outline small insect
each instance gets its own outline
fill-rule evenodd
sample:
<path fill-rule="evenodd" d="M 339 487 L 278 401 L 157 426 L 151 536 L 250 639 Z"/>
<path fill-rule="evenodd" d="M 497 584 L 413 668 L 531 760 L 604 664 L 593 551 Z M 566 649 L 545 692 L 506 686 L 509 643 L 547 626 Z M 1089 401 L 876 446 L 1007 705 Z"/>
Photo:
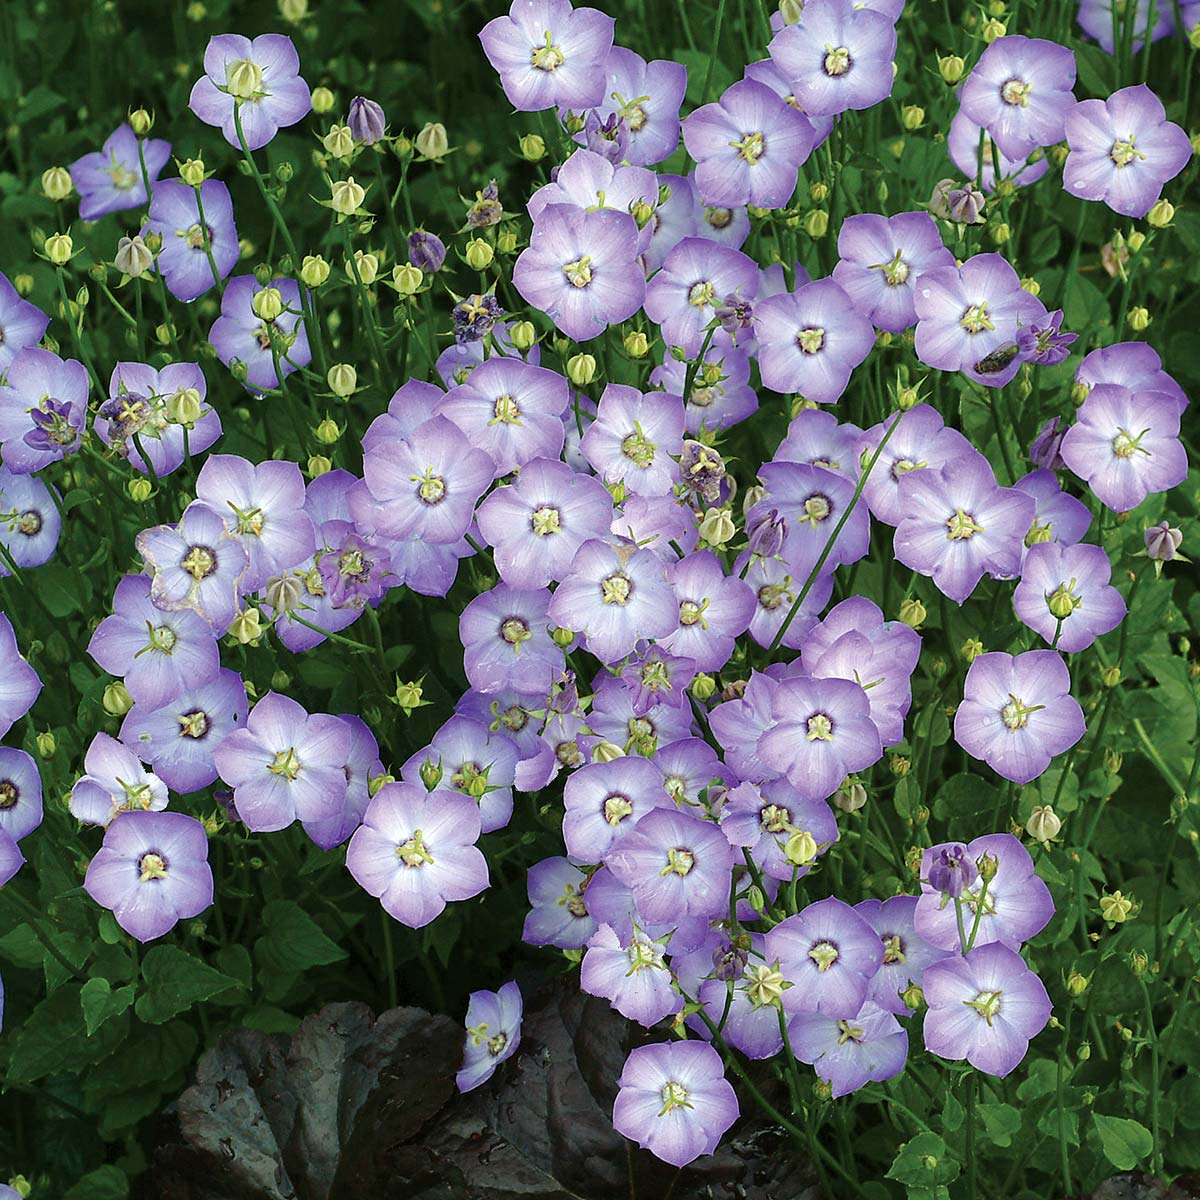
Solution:
<path fill-rule="evenodd" d="M 998 348 L 987 355 L 973 366 L 977 373 L 985 375 L 992 374 L 998 374 L 1010 365 L 1019 352 L 1019 347 L 1016 341 Z"/>

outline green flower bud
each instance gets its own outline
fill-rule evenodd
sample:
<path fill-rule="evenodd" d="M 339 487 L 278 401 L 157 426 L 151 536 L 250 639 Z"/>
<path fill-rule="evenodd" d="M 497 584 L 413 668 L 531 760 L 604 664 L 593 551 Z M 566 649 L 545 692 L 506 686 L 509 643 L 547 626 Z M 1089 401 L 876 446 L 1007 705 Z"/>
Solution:
<path fill-rule="evenodd" d="M 536 342 L 536 330 L 533 324 L 527 320 L 516 322 L 510 329 L 510 339 L 515 347 L 523 353 L 529 351 Z"/>
<path fill-rule="evenodd" d="M 52 732 L 46 731 L 36 735 L 36 745 L 39 756 L 44 760 L 49 760 L 55 755 L 57 747 L 56 738 Z"/>
<path fill-rule="evenodd" d="M 332 462 L 328 457 L 320 455 L 314 455 L 309 458 L 307 462 L 307 472 L 310 478 L 314 479 L 332 470 Z"/>
<path fill-rule="evenodd" d="M 327 382 L 334 395 L 344 399 L 354 394 L 357 386 L 357 373 L 354 366 L 346 363 L 337 363 L 330 367 L 327 373 Z"/>
<path fill-rule="evenodd" d="M 466 263 L 472 270 L 481 271 L 487 268 L 492 262 L 494 258 L 494 251 L 491 245 L 485 240 L 481 238 L 473 238 L 467 245 L 464 257 Z"/>
<path fill-rule="evenodd" d="M 538 162 L 545 156 L 546 148 L 544 140 L 539 134 L 528 134 L 520 139 L 520 151 L 523 158 L 530 162 Z"/>
<path fill-rule="evenodd" d="M 102 698 L 102 705 L 106 713 L 115 717 L 124 716 L 133 706 L 133 700 L 124 683 L 118 681 L 108 685 L 104 690 Z"/>
<path fill-rule="evenodd" d="M 334 211 L 344 216 L 352 215 L 358 211 L 365 199 L 365 189 L 355 181 L 352 176 L 347 179 L 333 182 L 331 186 L 331 206 Z"/>
<path fill-rule="evenodd" d="M 649 341 L 646 334 L 642 331 L 634 330 L 626 334 L 623 342 L 624 348 L 629 357 L 636 359 L 641 359 L 648 353 Z"/>
<path fill-rule="evenodd" d="M 126 484 L 126 491 L 130 498 L 136 502 L 141 503 L 147 501 L 154 493 L 153 485 L 149 479 L 139 477 L 129 480 Z"/>
<path fill-rule="evenodd" d="M 704 702 L 710 699 L 717 693 L 717 683 L 711 675 L 704 673 L 699 673 L 693 679 L 690 690 L 697 700 Z"/>
<path fill-rule="evenodd" d="M 154 124 L 154 116 L 143 108 L 139 108 L 129 113 L 128 117 L 129 123 L 135 134 L 140 138 L 146 137 L 150 132 Z"/>
<path fill-rule="evenodd" d="M 51 263 L 61 266 L 66 264 L 71 258 L 73 251 L 73 240 L 69 234 L 55 233 L 45 240 L 43 247 L 44 253 Z"/>
<path fill-rule="evenodd" d="M 570 358 L 567 363 L 567 376 L 571 383 L 578 387 L 585 386 L 594 380 L 596 373 L 596 360 L 591 354 L 579 353 Z"/>
<path fill-rule="evenodd" d="M 281 315 L 285 306 L 282 295 L 279 289 L 275 287 L 265 287 L 255 293 L 252 299 L 252 308 L 256 316 L 265 322 L 273 322 Z"/>
<path fill-rule="evenodd" d="M 426 159 L 439 160 L 449 152 L 448 136 L 444 125 L 440 123 L 426 123 L 415 139 L 415 145 L 418 153 Z"/>
<path fill-rule="evenodd" d="M 331 269 L 328 263 L 320 256 L 307 255 L 303 260 L 300 273 L 301 279 L 307 287 L 314 288 L 321 286 L 328 278 Z"/>
<path fill-rule="evenodd" d="M 44 171 L 41 177 L 41 184 L 44 195 L 49 199 L 56 202 L 64 200 L 70 195 L 73 186 L 70 174 L 66 168 L 59 166 L 54 166 Z"/>
<path fill-rule="evenodd" d="M 312 90 L 311 101 L 313 112 L 319 115 L 323 115 L 331 111 L 334 106 L 335 100 L 334 96 L 330 89 L 322 85 Z"/>
<path fill-rule="evenodd" d="M 392 276 L 394 285 L 399 295 L 407 297 L 416 294 L 423 283 L 424 274 L 420 267 L 407 263 L 394 267 Z"/>
<path fill-rule="evenodd" d="M 898 615 L 900 620 L 914 629 L 919 629 L 926 619 L 927 613 L 925 606 L 919 599 L 909 598 L 901 604 Z"/>

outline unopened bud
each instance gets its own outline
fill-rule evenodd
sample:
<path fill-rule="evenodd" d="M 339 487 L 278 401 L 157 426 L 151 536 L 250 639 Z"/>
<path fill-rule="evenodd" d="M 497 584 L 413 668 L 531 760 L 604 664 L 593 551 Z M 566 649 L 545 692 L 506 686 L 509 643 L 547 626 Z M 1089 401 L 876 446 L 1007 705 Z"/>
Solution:
<path fill-rule="evenodd" d="M 307 472 L 310 478 L 314 479 L 332 470 L 332 462 L 328 457 L 321 455 L 312 455 L 307 462 Z"/>
<path fill-rule="evenodd" d="M 282 295 L 278 288 L 270 286 L 263 288 L 255 293 L 252 299 L 252 307 L 255 315 L 265 322 L 273 322 L 281 315 L 285 307 Z"/>
<path fill-rule="evenodd" d="M 140 477 L 129 480 L 126 484 L 126 492 L 132 500 L 138 503 L 142 503 L 150 499 L 154 492 L 153 483 L 148 479 Z"/>
<path fill-rule="evenodd" d="M 335 98 L 330 88 L 320 86 L 312 90 L 311 103 L 313 112 L 321 116 L 329 112 L 334 108 Z"/>
<path fill-rule="evenodd" d="M 442 779 L 444 772 L 440 761 L 435 763 L 427 757 L 419 769 L 419 776 L 426 789 L 431 792 L 437 788 Z"/>
<path fill-rule="evenodd" d="M 564 649 L 572 644 L 576 637 L 575 632 L 569 629 L 555 626 L 549 630 L 552 641 L 558 646 Z"/>
<path fill-rule="evenodd" d="M 919 129 L 924 122 L 926 114 L 924 109 L 917 105 L 910 104 L 903 106 L 901 113 L 902 123 L 905 130 L 912 131 Z"/>
<path fill-rule="evenodd" d="M 472 270 L 481 271 L 487 268 L 494 261 L 494 251 L 491 245 L 485 240 L 481 238 L 473 238 L 467 245 L 464 257 L 466 263 Z"/>
<path fill-rule="evenodd" d="M 355 392 L 357 385 L 357 372 L 353 365 L 345 363 L 337 363 L 330 367 L 327 373 L 327 382 L 334 395 L 344 399 L 350 397 Z"/>
<path fill-rule="evenodd" d="M 293 572 L 268 579 L 265 591 L 266 602 L 275 614 L 292 612 L 303 599 L 304 589 L 302 578 Z"/>
<path fill-rule="evenodd" d="M 914 629 L 919 629 L 926 619 L 927 611 L 921 600 L 914 598 L 908 598 L 901 604 L 898 615 L 902 622 Z"/>
<path fill-rule="evenodd" d="M 352 178 L 334 182 L 331 188 L 331 206 L 334 211 L 344 216 L 352 215 L 359 210 L 365 198 L 365 189 Z"/>
<path fill-rule="evenodd" d="M 623 343 L 625 351 L 632 359 L 642 359 L 649 351 L 649 341 L 647 335 L 639 330 L 633 330 L 626 334 Z"/>
<path fill-rule="evenodd" d="M 546 148 L 544 139 L 539 134 L 528 134 L 520 139 L 520 151 L 523 158 L 530 162 L 538 162 L 545 156 Z"/>
<path fill-rule="evenodd" d="M 442 123 L 426 123 L 415 137 L 415 143 L 418 153 L 427 159 L 440 160 L 448 153 L 449 147 L 447 131 Z"/>
<path fill-rule="evenodd" d="M 1146 237 L 1145 233 L 1139 230 L 1132 230 L 1126 240 L 1126 244 L 1129 250 L 1133 253 L 1138 253 L 1145 243 Z"/>
<path fill-rule="evenodd" d="M 72 188 L 72 182 L 70 174 L 66 168 L 59 166 L 54 166 L 44 171 L 41 177 L 41 184 L 44 195 L 49 199 L 56 202 L 64 200 L 70 195 Z"/>
<path fill-rule="evenodd" d="M 57 747 L 56 738 L 52 732 L 46 731 L 36 735 L 36 745 L 39 756 L 44 760 L 48 760 L 55 755 Z"/>
<path fill-rule="evenodd" d="M 55 233 L 45 240 L 43 248 L 45 254 L 52 264 L 62 266 L 70 260 L 73 250 L 73 241 L 69 234 Z"/>
<path fill-rule="evenodd" d="M 356 250 L 352 260 L 346 260 L 346 276 L 353 283 L 361 282 L 363 286 L 371 286 L 378 278 L 379 262 L 378 257 L 373 253 Z"/>
<path fill-rule="evenodd" d="M 1078 972 L 1073 972 L 1067 977 L 1066 986 L 1068 991 L 1071 996 L 1076 997 L 1081 996 L 1086 990 L 1089 985 L 1089 981 L 1087 977 Z"/>
<path fill-rule="evenodd" d="M 423 698 L 423 679 L 415 681 L 403 681 L 397 680 L 394 696 L 394 702 L 408 717 L 418 708 L 429 704 Z"/>
<path fill-rule="evenodd" d="M 1103 685 L 1107 688 L 1112 688 L 1117 686 L 1120 682 L 1122 677 L 1120 668 L 1116 666 L 1111 666 L 1104 669 L 1101 674 L 1101 678 Z"/>
<path fill-rule="evenodd" d="M 716 680 L 711 675 L 704 673 L 699 673 L 693 679 L 690 690 L 697 700 L 704 702 L 710 699 L 716 694 L 717 688 Z"/>
<path fill-rule="evenodd" d="M 415 266 L 410 263 L 405 263 L 394 268 L 392 273 L 393 283 L 399 295 L 404 296 L 411 296 L 418 292 L 424 280 L 424 273 L 420 267 Z"/>
<path fill-rule="evenodd" d="M 784 855 L 790 865 L 797 866 L 804 866 L 809 865 L 816 860 L 818 852 L 817 844 L 812 834 L 807 831 L 798 831 L 790 836 L 784 846 Z"/>
<path fill-rule="evenodd" d="M 624 756 L 624 752 L 620 746 L 608 740 L 602 740 L 593 748 L 591 757 L 594 763 L 607 763 Z"/>
<path fill-rule="evenodd" d="M 829 224 L 829 215 L 827 211 L 818 207 L 809 211 L 804 218 L 802 226 L 806 233 L 815 240 L 826 236 Z"/>
<path fill-rule="evenodd" d="M 945 83 L 949 85 L 957 84 L 962 78 L 965 68 L 965 62 L 963 58 L 957 55 L 951 55 L 943 57 L 938 56 L 938 66 L 939 72 Z"/>
<path fill-rule="evenodd" d="M 1138 332 L 1144 331 L 1151 323 L 1153 318 L 1145 307 L 1141 306 L 1135 306 L 1129 310 L 1128 317 L 1129 324 L 1131 329 Z"/>
<path fill-rule="evenodd" d="M 995 18 L 988 20 L 985 24 L 982 32 L 983 40 L 989 44 L 997 39 L 1005 36 L 1007 32 L 1007 28 L 1005 23 Z"/>
<path fill-rule="evenodd" d="M 246 645 L 257 641 L 262 634 L 261 615 L 258 609 L 251 606 L 239 612 L 230 625 L 229 632 L 239 644 Z"/>
<path fill-rule="evenodd" d="M 1117 890 L 1110 894 L 1101 895 L 1099 902 L 1099 909 L 1104 920 L 1111 925 L 1122 924 L 1129 918 L 1134 906 L 1131 899 L 1123 895 L 1121 891 Z"/>
<path fill-rule="evenodd" d="M 1038 842 L 1045 844 L 1053 840 L 1061 830 L 1062 822 L 1051 806 L 1034 806 L 1025 826 L 1026 832 Z"/>
<path fill-rule="evenodd" d="M 349 126 L 344 124 L 334 124 L 322 138 L 322 145 L 329 154 L 338 159 L 347 159 L 352 155 L 354 148 L 354 139 Z"/>
<path fill-rule="evenodd" d="M 138 137 L 143 138 L 149 134 L 154 124 L 154 116 L 142 107 L 129 113 L 129 123 L 134 132 Z"/>
<path fill-rule="evenodd" d="M 699 536 L 711 547 L 721 548 L 735 536 L 736 528 L 731 515 L 726 508 L 711 508 L 706 511 L 699 524 Z"/>
<path fill-rule="evenodd" d="M 910 981 L 900 994 L 900 999 L 907 1009 L 915 1012 L 924 1006 L 925 1000 L 923 989 L 916 983 Z"/>
<path fill-rule="evenodd" d="M 123 236 L 119 241 L 113 264 L 120 271 L 131 278 L 138 278 L 153 266 L 153 255 L 140 234 L 132 237 Z"/>
<path fill-rule="evenodd" d="M 978 639 L 974 638 L 968 638 L 964 643 L 960 649 L 961 654 L 968 664 L 972 663 L 979 655 L 985 652 L 984 644 Z"/>
<path fill-rule="evenodd" d="M 124 716 L 133 706 L 133 699 L 123 682 L 118 681 L 108 685 L 104 690 L 102 698 L 102 705 L 105 711 L 112 716 Z"/>
<path fill-rule="evenodd" d="M 302 282 L 308 287 L 313 288 L 319 287 L 327 280 L 330 273 L 330 265 L 320 256 L 309 255 L 304 257 L 301 268 L 300 274 Z"/>
<path fill-rule="evenodd" d="M 202 414 L 203 404 L 199 391 L 195 388 L 180 388 L 166 399 L 165 407 L 168 417 L 176 424 L 191 426 L 197 422 Z"/>
<path fill-rule="evenodd" d="M 832 802 L 839 810 L 849 813 L 859 811 L 865 806 L 867 799 L 866 788 L 860 783 L 847 780 L 833 795 Z"/>
<path fill-rule="evenodd" d="M 509 332 L 509 336 L 512 343 L 521 353 L 527 353 L 535 344 L 537 336 L 535 327 L 529 320 L 523 320 L 512 325 Z"/>
<path fill-rule="evenodd" d="M 571 383 L 578 387 L 591 383 L 595 379 L 597 365 L 594 356 L 584 353 L 578 353 L 570 358 L 567 363 L 567 376 Z"/>
<path fill-rule="evenodd" d="M 810 184 L 808 190 L 809 198 L 811 203 L 816 206 L 822 205 L 828 198 L 829 194 L 829 186 L 825 182 L 817 180 Z"/>

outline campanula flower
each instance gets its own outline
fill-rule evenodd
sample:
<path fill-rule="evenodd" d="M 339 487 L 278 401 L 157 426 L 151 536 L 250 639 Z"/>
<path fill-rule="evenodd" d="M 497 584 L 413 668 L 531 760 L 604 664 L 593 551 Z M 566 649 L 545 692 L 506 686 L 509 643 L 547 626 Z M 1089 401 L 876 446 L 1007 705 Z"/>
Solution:
<path fill-rule="evenodd" d="M 106 138 L 100 150 L 83 155 L 70 166 L 71 180 L 80 196 L 79 215 L 82 220 L 93 221 L 111 213 L 140 207 L 148 201 L 139 158 L 139 139 L 127 121 Z M 161 139 L 146 139 L 142 144 L 146 175 L 157 196 L 157 178 L 170 158 L 171 144 Z"/>

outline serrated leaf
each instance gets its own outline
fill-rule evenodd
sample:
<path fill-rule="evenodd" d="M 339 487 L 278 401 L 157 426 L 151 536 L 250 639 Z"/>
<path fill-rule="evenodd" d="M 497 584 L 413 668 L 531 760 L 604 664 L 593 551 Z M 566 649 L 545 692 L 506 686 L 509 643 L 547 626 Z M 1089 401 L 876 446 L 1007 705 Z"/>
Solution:
<path fill-rule="evenodd" d="M 209 966 L 200 959 L 171 944 L 152 947 L 142 962 L 142 976 L 146 986 L 134 1005 L 137 1016 L 148 1024 L 160 1024 L 191 1007 L 231 987 L 239 986 L 238 981 Z"/>

